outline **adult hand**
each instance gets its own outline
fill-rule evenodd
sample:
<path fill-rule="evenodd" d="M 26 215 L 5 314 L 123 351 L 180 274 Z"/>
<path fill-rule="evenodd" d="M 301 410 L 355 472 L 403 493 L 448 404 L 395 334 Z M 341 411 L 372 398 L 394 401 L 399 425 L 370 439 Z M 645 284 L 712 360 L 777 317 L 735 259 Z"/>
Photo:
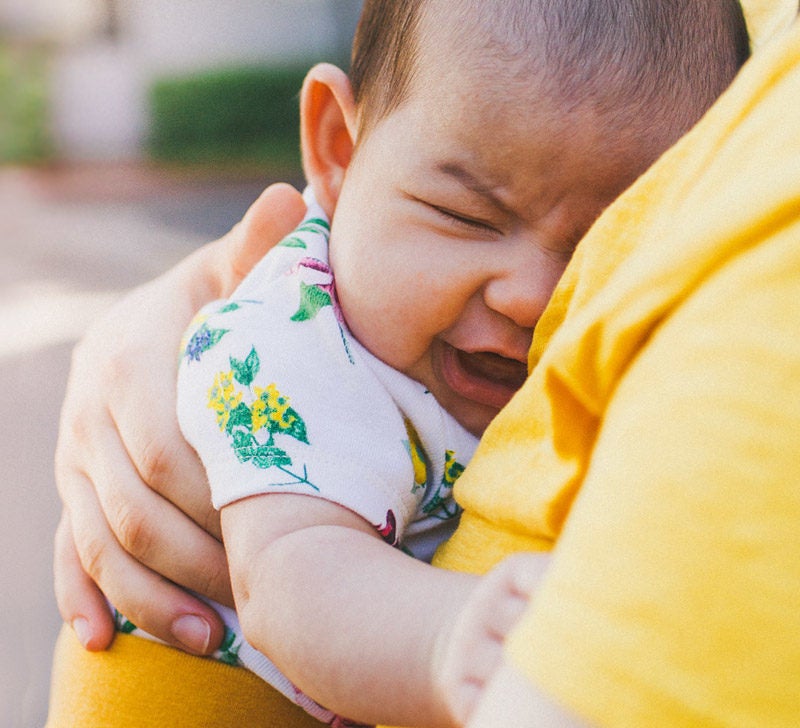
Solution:
<path fill-rule="evenodd" d="M 202 464 L 180 434 L 175 415 L 175 371 L 179 340 L 191 317 L 205 302 L 228 295 L 257 260 L 301 221 L 305 206 L 299 193 L 287 185 L 272 185 L 256 201 L 239 224 L 223 238 L 200 249 L 159 278 L 129 293 L 89 330 L 75 350 L 62 414 L 56 456 L 56 480 L 64 507 L 55 542 L 55 591 L 61 615 L 89 650 L 107 649 L 113 639 L 114 626 L 105 596 L 134 624 L 173 645 L 198 654 L 211 653 L 223 639 L 223 623 L 212 609 L 182 586 L 229 605 L 232 601 L 225 553 L 221 544 L 218 515 L 213 511 Z"/>

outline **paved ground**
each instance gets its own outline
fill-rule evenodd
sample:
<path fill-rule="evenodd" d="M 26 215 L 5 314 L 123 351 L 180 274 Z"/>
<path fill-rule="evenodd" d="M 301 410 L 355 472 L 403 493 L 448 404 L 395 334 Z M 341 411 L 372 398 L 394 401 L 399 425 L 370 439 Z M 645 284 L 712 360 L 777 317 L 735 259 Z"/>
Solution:
<path fill-rule="evenodd" d="M 0 464 L 6 479 L 0 482 L 0 499 L 4 521 L 0 534 L 0 728 L 35 728 L 45 721 L 51 652 L 59 621 L 52 594 L 52 536 L 60 509 L 51 471 L 58 415 L 66 379 L 70 349 L 89 321 L 125 290 L 161 272 L 198 245 L 222 234 L 238 219 L 263 186 L 264 180 L 187 179 L 143 167 L 94 168 L 39 171 L 0 169 L 0 387 Z"/>

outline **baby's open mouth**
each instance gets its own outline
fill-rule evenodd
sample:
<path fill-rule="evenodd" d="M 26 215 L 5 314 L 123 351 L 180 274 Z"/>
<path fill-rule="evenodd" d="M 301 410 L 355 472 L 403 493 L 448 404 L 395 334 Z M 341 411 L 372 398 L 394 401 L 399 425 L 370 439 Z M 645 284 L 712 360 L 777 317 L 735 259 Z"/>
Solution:
<path fill-rule="evenodd" d="M 525 363 L 489 351 L 467 352 L 445 344 L 443 354 L 443 375 L 450 387 L 460 395 L 482 404 L 499 408 L 503 407 L 523 384 L 527 376 L 527 367 Z"/>

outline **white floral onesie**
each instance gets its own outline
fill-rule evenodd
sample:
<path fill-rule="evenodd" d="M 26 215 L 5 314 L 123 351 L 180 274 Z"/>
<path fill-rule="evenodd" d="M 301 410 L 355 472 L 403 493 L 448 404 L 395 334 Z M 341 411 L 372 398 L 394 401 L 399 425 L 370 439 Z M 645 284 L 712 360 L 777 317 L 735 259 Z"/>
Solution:
<path fill-rule="evenodd" d="M 451 489 L 473 452 L 478 440 L 461 427 L 422 385 L 373 357 L 350 333 L 339 308 L 328 258 L 329 223 L 307 190 L 308 211 L 303 223 L 252 270 L 230 299 L 207 305 L 190 325 L 182 347 L 178 386 L 178 417 L 185 436 L 199 454 L 207 471 L 214 505 L 218 508 L 247 496 L 275 492 L 310 495 L 335 502 L 364 517 L 386 541 L 426 561 L 455 527 L 458 512 Z M 303 695 L 263 656 L 243 640 L 234 612 L 222 609 L 230 630 L 220 658 L 249 668 L 323 722 L 341 720 Z M 381 295 L 380 281 L 375 281 L 374 295 Z"/>

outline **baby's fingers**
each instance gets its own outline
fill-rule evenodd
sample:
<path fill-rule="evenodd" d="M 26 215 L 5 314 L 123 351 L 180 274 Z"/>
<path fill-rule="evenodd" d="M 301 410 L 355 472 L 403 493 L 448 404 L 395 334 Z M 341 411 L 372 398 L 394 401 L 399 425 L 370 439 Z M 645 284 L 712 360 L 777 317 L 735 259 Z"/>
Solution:
<path fill-rule="evenodd" d="M 447 703 L 458 723 L 463 725 L 481 699 L 487 685 L 500 668 L 503 658 L 503 644 L 506 637 L 522 616 L 549 563 L 549 555 L 524 553 L 510 556 L 481 579 L 455 621 L 452 630 L 451 637 L 438 672 Z"/>

